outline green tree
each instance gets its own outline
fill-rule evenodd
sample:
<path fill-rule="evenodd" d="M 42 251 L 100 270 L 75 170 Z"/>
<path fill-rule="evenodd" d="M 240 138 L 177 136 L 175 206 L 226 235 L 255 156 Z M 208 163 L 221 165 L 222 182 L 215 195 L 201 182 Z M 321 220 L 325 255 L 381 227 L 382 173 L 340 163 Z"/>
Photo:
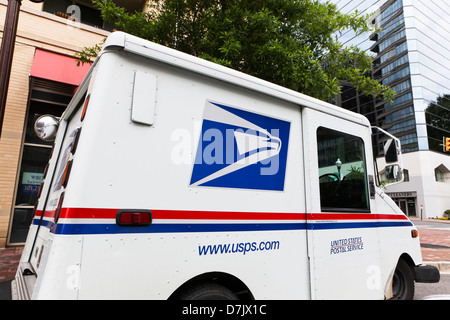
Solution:
<path fill-rule="evenodd" d="M 356 12 L 352 14 L 341 14 L 333 3 L 322 3 L 317 0 L 215 0 L 155 0 L 150 3 L 151 8 L 148 13 L 139 12 L 129 13 L 109 0 L 93 0 L 94 4 L 99 8 L 104 20 L 115 25 L 117 29 L 140 37 L 226 66 L 323 100 L 331 99 L 340 92 L 339 80 L 346 80 L 355 86 L 361 93 L 391 100 L 394 94 L 392 90 L 367 76 L 372 68 L 372 61 L 370 56 L 355 47 L 345 47 L 335 39 L 335 33 L 352 28 L 357 34 L 371 30 L 367 24 L 368 16 L 361 16 Z M 100 47 L 86 48 L 79 56 L 86 63 L 97 53 Z"/>
<path fill-rule="evenodd" d="M 443 137 L 450 137 L 450 94 L 444 94 L 437 97 L 436 101 L 430 103 L 425 112 L 429 145 L 429 149 L 434 151 L 443 152 L 442 142 Z"/>

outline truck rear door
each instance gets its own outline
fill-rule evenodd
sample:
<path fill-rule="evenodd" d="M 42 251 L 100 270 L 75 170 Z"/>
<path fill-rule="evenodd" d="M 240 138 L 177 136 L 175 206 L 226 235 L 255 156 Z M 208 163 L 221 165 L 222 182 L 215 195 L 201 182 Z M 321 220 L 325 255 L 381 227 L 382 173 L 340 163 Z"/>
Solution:
<path fill-rule="evenodd" d="M 59 123 L 58 132 L 54 145 L 41 193 L 36 206 L 35 216 L 32 223 L 37 227 L 37 232 L 28 236 L 35 239 L 27 239 L 27 243 L 31 241 L 33 242 L 30 252 L 29 261 L 35 274 L 38 274 L 42 263 L 46 245 L 50 237 L 57 231 L 61 210 L 64 200 L 64 193 L 71 167 L 73 154 L 75 152 L 76 144 L 81 132 L 82 115 L 88 105 L 89 97 L 87 93 L 87 81 L 85 81 L 80 88 L 68 108 L 76 110 L 69 116 L 66 111 L 62 116 Z"/>

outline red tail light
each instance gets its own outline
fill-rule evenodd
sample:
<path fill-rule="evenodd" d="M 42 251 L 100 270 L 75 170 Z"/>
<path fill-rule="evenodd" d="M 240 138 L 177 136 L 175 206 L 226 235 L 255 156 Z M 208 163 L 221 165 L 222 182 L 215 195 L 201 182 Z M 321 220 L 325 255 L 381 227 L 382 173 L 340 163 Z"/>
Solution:
<path fill-rule="evenodd" d="M 85 100 L 83 109 L 81 117 L 81 121 L 83 121 L 85 117 L 86 113 L 90 98 L 90 96 L 89 94 L 86 98 L 86 100 Z"/>
<path fill-rule="evenodd" d="M 116 223 L 120 226 L 149 226 L 152 222 L 152 212 L 149 210 L 119 210 L 116 215 Z"/>

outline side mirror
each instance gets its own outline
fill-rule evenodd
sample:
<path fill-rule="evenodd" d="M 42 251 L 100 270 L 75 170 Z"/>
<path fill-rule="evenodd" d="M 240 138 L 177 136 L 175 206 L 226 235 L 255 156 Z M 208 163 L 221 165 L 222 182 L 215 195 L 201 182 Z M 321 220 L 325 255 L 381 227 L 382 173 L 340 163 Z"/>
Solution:
<path fill-rule="evenodd" d="M 58 130 L 59 123 L 59 119 L 51 115 L 41 115 L 36 121 L 34 125 L 34 130 L 37 136 L 42 140 L 49 142 L 54 141 L 55 138 Z"/>
<path fill-rule="evenodd" d="M 385 159 L 386 163 L 394 163 L 399 161 L 399 155 L 401 152 L 400 147 L 395 139 L 389 139 L 385 142 L 384 147 L 384 151 Z"/>
<path fill-rule="evenodd" d="M 389 138 L 384 142 L 384 159 L 386 164 L 385 171 L 386 180 L 390 181 L 383 186 L 388 186 L 393 185 L 399 183 L 403 181 L 403 170 L 401 148 L 401 143 L 399 139 L 393 135 L 386 131 L 378 127 L 371 127 Z"/>
<path fill-rule="evenodd" d="M 402 180 L 402 173 L 401 169 L 399 165 L 389 165 L 385 167 L 385 171 L 386 179 L 389 180 L 399 181 Z"/>

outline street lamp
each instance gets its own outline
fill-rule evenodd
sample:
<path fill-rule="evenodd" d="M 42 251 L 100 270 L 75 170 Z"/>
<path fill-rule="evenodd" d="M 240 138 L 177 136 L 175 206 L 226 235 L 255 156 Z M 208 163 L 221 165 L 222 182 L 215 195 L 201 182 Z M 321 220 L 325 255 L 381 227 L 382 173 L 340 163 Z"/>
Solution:
<path fill-rule="evenodd" d="M 22 0 L 8 0 L 8 3 L 4 27 L 2 44 L 0 50 L 0 138 L 1 136 L 6 100 L 8 89 L 13 55 L 19 15 L 21 3 Z M 31 2 L 38 3 L 44 2 L 46 0 L 30 0 Z"/>
<path fill-rule="evenodd" d="M 338 176 L 340 182 L 341 179 L 341 175 L 340 173 L 342 165 L 342 161 L 338 158 L 336 162 L 335 163 L 336 166 L 338 171 Z"/>

